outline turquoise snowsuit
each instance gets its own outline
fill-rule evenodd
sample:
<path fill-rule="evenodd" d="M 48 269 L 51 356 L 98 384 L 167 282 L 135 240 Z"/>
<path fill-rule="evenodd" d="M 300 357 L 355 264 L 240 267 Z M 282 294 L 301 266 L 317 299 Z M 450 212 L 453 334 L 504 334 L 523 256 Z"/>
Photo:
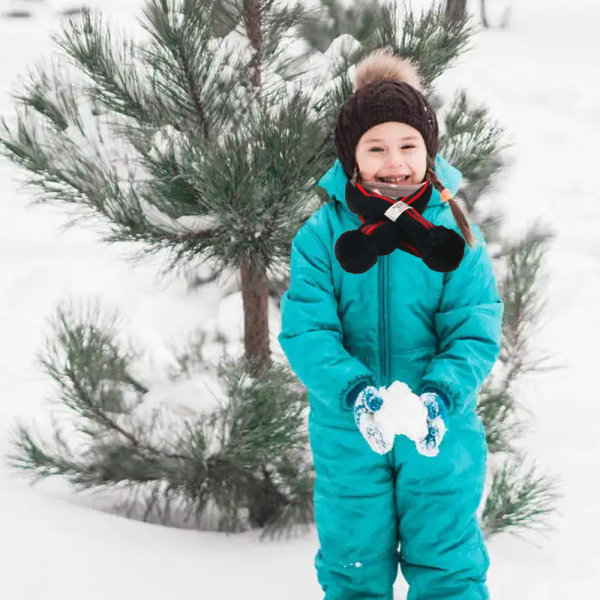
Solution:
<path fill-rule="evenodd" d="M 492 264 L 480 229 L 470 223 L 478 243 L 471 249 L 466 245 L 464 258 L 456 270 L 447 274 L 431 271 L 420 259 L 399 249 L 382 258 L 364 274 L 351 274 L 343 270 L 334 255 L 334 245 L 340 234 L 361 224 L 345 203 L 346 174 L 338 160 L 319 182 L 333 200 L 315 211 L 294 237 L 291 256 L 291 282 L 281 302 L 282 329 L 278 339 L 291 367 L 309 391 L 309 435 L 316 475 L 313 498 L 319 546 L 314 565 L 326 600 L 390 600 L 399 565 L 409 587 L 408 600 L 478 600 L 490 598 L 485 583 L 489 560 L 476 513 L 482 497 L 486 470 L 487 448 L 483 425 L 475 411 L 478 391 L 499 356 L 503 305 L 498 293 Z M 394 380 L 406 382 L 416 394 L 426 389 L 437 390 L 450 401 L 448 427 L 437 457 L 423 457 L 409 438 L 397 435 L 393 450 L 383 456 L 372 451 L 356 427 L 346 396 L 359 383 L 389 386 Z M 436 189 L 423 216 L 431 222 L 459 231 L 448 205 L 442 202 Z M 455 194 L 463 175 L 438 155 L 435 162 L 437 177 Z"/>

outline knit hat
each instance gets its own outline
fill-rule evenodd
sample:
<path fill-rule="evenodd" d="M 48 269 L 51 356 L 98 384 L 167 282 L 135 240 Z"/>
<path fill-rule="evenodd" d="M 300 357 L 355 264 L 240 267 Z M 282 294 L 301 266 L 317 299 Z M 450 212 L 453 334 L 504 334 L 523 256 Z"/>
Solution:
<path fill-rule="evenodd" d="M 439 145 L 439 129 L 435 112 L 424 95 L 420 78 L 416 69 L 409 60 L 395 56 L 385 49 L 380 49 L 367 56 L 356 66 L 354 91 L 346 100 L 339 111 L 334 136 L 337 155 L 348 177 L 352 179 L 355 169 L 355 149 L 362 135 L 372 127 L 385 122 L 394 121 L 408 124 L 420 132 L 423 138 L 429 159 L 433 164 Z"/>

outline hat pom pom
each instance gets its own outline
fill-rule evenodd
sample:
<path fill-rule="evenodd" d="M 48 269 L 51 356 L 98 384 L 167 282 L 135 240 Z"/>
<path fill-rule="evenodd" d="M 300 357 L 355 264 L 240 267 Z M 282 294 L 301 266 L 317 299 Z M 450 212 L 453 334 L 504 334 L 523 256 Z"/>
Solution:
<path fill-rule="evenodd" d="M 392 80 L 401 83 L 407 83 L 423 94 L 423 86 L 419 74 L 415 65 L 407 58 L 400 57 L 395 55 L 387 48 L 382 48 L 372 52 L 365 57 L 356 65 L 356 69 L 354 75 L 354 92 L 369 84 L 381 80 Z"/>

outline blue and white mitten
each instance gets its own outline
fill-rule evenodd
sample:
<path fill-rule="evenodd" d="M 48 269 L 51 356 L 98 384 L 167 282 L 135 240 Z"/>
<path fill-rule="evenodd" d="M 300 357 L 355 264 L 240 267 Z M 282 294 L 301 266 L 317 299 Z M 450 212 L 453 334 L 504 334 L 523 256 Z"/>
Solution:
<path fill-rule="evenodd" d="M 439 394 L 429 391 L 421 394 L 420 398 L 427 410 L 427 425 L 428 431 L 426 436 L 416 441 L 416 447 L 418 452 L 424 456 L 433 457 L 439 453 L 439 447 L 447 430 L 448 414 L 446 402 Z"/>
<path fill-rule="evenodd" d="M 388 452 L 393 448 L 395 433 L 392 429 L 384 427 L 376 422 L 374 415 L 382 408 L 384 401 L 377 388 L 371 385 L 368 385 L 359 392 L 353 405 L 353 412 L 354 420 L 359 430 L 373 451 L 379 454 L 384 454 Z"/>

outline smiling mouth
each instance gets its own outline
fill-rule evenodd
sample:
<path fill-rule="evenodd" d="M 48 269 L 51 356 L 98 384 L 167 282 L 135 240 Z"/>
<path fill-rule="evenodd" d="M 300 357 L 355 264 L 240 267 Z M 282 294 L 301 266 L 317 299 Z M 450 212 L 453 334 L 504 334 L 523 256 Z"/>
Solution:
<path fill-rule="evenodd" d="M 406 175 L 404 176 L 398 176 L 380 177 L 376 177 L 376 180 L 382 182 L 395 184 L 399 184 L 407 182 L 410 177 L 410 175 Z"/>

